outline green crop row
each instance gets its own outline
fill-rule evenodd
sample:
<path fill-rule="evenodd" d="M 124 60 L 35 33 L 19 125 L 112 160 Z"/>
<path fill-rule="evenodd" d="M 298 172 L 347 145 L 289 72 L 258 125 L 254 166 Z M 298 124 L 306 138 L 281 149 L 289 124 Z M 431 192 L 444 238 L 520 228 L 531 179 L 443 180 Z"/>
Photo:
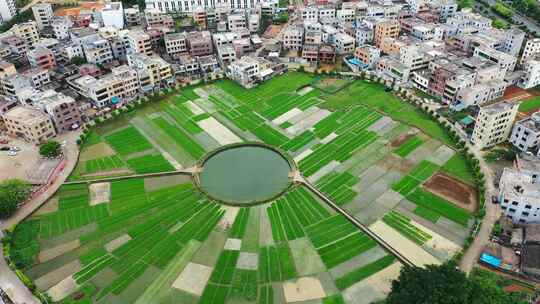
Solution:
<path fill-rule="evenodd" d="M 412 224 L 410 219 L 394 211 L 392 211 L 383 217 L 383 221 L 406 237 L 418 244 L 422 245 L 433 237 Z"/>
<path fill-rule="evenodd" d="M 152 146 L 149 142 L 137 129 L 131 126 L 113 133 L 104 137 L 110 146 L 121 155 L 126 155 L 147 150 L 152 148 Z"/>
<path fill-rule="evenodd" d="M 111 155 L 113 156 L 108 156 L 100 158 L 89 160 L 84 162 L 84 174 L 90 174 L 98 172 L 107 171 L 124 167 L 124 164 L 120 157 L 116 155 Z"/>
<path fill-rule="evenodd" d="M 141 174 L 149 173 L 164 172 L 173 171 L 175 168 L 160 154 L 155 155 L 146 155 L 131 159 L 127 160 L 127 163 L 136 173 Z"/>
<path fill-rule="evenodd" d="M 413 136 L 406 141 L 396 149 L 395 148 L 394 153 L 402 157 L 405 157 L 418 147 L 423 143 L 423 140 L 421 139 L 417 136 Z"/>
<path fill-rule="evenodd" d="M 391 255 L 387 255 L 375 261 L 364 266 L 354 270 L 341 277 L 336 280 L 336 285 L 339 290 L 344 290 L 349 287 L 378 272 L 391 265 L 395 261 L 395 257 Z"/>
<path fill-rule="evenodd" d="M 466 227 L 470 218 L 471 218 L 471 214 L 466 210 L 456 206 L 442 198 L 435 195 L 430 192 L 425 191 L 419 188 L 407 196 L 407 198 L 411 202 L 417 205 L 430 210 L 448 219 L 461 225 Z"/>

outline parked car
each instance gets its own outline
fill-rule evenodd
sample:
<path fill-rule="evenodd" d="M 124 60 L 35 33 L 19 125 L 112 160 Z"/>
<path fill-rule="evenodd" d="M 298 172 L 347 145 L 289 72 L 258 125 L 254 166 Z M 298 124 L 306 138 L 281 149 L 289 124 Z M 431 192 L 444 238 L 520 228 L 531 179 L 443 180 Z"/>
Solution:
<path fill-rule="evenodd" d="M 7 155 L 10 156 L 17 156 L 18 153 L 14 151 L 8 151 Z"/>
<path fill-rule="evenodd" d="M 11 148 L 10 146 L 10 151 L 18 152 L 22 150 L 18 147 L 14 146 L 12 146 Z"/>

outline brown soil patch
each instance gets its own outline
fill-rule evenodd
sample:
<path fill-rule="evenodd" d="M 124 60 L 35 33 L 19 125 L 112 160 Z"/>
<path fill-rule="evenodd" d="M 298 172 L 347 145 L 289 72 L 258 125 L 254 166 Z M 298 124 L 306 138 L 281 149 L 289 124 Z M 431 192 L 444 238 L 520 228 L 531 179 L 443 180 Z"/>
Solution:
<path fill-rule="evenodd" d="M 415 164 L 414 164 L 408 160 L 404 159 L 401 158 L 393 154 L 387 154 L 387 156 L 376 163 L 377 165 L 386 170 L 395 170 L 404 174 L 406 174 L 412 170 L 415 166 Z"/>
<path fill-rule="evenodd" d="M 442 173 L 437 173 L 428 180 L 424 185 L 425 189 L 437 195 L 438 195 L 464 209 L 474 212 L 477 206 L 477 200 L 476 189 L 456 179 Z"/>
<path fill-rule="evenodd" d="M 115 152 L 107 143 L 103 142 L 102 142 L 90 146 L 86 148 L 81 152 L 80 157 L 80 161 L 86 161 L 90 160 L 107 156 L 111 156 L 115 154 Z"/>
<path fill-rule="evenodd" d="M 275 38 L 280 32 L 282 28 L 282 26 L 280 25 L 270 25 L 266 30 L 263 35 L 263 38 L 272 39 L 270 38 Z"/>
<path fill-rule="evenodd" d="M 400 146 L 410 138 L 416 135 L 416 133 L 410 132 L 403 134 L 398 138 L 394 140 L 390 143 L 391 147 L 395 148 Z"/>

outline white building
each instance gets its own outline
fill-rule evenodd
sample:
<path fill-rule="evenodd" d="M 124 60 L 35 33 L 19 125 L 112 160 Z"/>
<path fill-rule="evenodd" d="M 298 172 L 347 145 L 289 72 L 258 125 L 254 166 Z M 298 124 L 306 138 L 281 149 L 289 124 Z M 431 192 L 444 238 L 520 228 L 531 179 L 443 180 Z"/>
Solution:
<path fill-rule="evenodd" d="M 351 54 L 354 52 L 355 48 L 355 39 L 352 37 L 344 33 L 337 33 L 334 38 L 334 45 L 336 49 L 336 52 L 341 55 L 346 54 Z"/>
<path fill-rule="evenodd" d="M 487 59 L 497 64 L 504 73 L 509 71 L 513 71 L 515 67 L 517 61 L 516 57 L 513 56 L 501 51 L 483 46 L 479 46 L 474 49 L 474 56 L 482 58 Z"/>
<path fill-rule="evenodd" d="M 507 140 L 511 132 L 513 123 L 518 111 L 519 104 L 505 101 L 484 106 L 480 106 L 480 110 L 476 118 L 476 121 L 471 140 L 474 145 L 480 148 L 485 148 L 494 146 Z"/>
<path fill-rule="evenodd" d="M 187 51 L 186 37 L 184 33 L 173 33 L 169 34 L 166 34 L 164 38 L 165 45 L 167 53 L 172 56 L 179 54 L 187 53 L 188 49 Z"/>
<path fill-rule="evenodd" d="M 505 37 L 504 44 L 501 49 L 504 52 L 509 54 L 513 56 L 517 56 L 519 53 L 523 44 L 523 42 L 525 38 L 525 32 L 522 31 L 518 29 L 513 28 L 509 29 L 505 32 Z"/>
<path fill-rule="evenodd" d="M 14 25 L 12 28 L 13 33 L 18 37 L 24 40 L 28 46 L 32 46 L 40 40 L 36 22 L 34 21 L 30 21 L 26 22 L 20 23 Z"/>
<path fill-rule="evenodd" d="M 51 26 L 51 22 L 53 18 L 53 14 L 52 5 L 49 3 L 39 3 L 32 6 L 32 10 L 34 17 L 35 20 L 39 29 L 41 30 L 46 27 Z"/>
<path fill-rule="evenodd" d="M 540 222 L 540 187 L 530 174 L 518 168 L 504 168 L 499 185 L 499 200 L 501 203 L 501 207 L 505 215 L 515 223 L 536 223 Z"/>
<path fill-rule="evenodd" d="M 16 13 L 17 12 L 15 2 L 14 0 L 0 0 L 0 23 L 3 23 L 9 21 Z"/>
<path fill-rule="evenodd" d="M 228 30 L 232 32 L 237 32 L 245 30 L 249 29 L 248 28 L 248 26 L 246 16 L 244 12 L 236 12 L 238 13 L 234 13 L 227 16 L 227 22 Z"/>
<path fill-rule="evenodd" d="M 73 23 L 69 17 L 54 17 L 51 23 L 54 34 L 57 39 L 61 40 L 65 40 L 69 38 L 69 31 L 73 25 Z"/>
<path fill-rule="evenodd" d="M 208 9 L 238 9 L 255 8 L 262 2 L 259 0 L 253 0 L 239 1 L 229 0 L 217 1 L 213 0 L 209 1 L 199 1 L 163 0 L 145 0 L 146 6 L 148 8 L 153 8 L 158 10 L 164 13 L 168 12 L 191 13 L 195 10 L 201 8 L 205 10 Z"/>
<path fill-rule="evenodd" d="M 525 89 L 532 88 L 540 84 L 540 58 L 536 57 L 538 58 L 532 59 L 527 59 L 523 64 L 523 70 L 524 74 L 522 76 L 519 86 Z"/>
<path fill-rule="evenodd" d="M 258 78 L 260 66 L 258 61 L 253 58 L 245 56 L 229 65 L 229 74 L 231 78 L 246 88 L 251 88 L 255 83 Z"/>
<path fill-rule="evenodd" d="M 132 54 L 137 53 L 148 55 L 152 55 L 152 41 L 150 36 L 145 32 L 141 30 L 130 30 L 125 37 L 128 44 L 128 54 Z"/>
<path fill-rule="evenodd" d="M 520 62 L 523 63 L 530 58 L 534 57 L 536 54 L 540 53 L 540 38 L 538 38 L 528 39 L 523 50 L 522 56 Z"/>
<path fill-rule="evenodd" d="M 145 92 L 161 87 L 163 85 L 174 82 L 174 78 L 172 72 L 171 65 L 158 56 L 149 56 L 142 54 L 133 54 L 127 56 L 129 66 L 135 69 L 137 72 L 140 88 Z"/>
<path fill-rule="evenodd" d="M 536 112 L 530 117 L 524 119 L 517 122 L 513 128 L 509 141 L 517 148 L 522 151 L 526 152 L 530 151 L 539 153 L 535 150 L 537 150 L 540 142 L 540 112 Z"/>
<path fill-rule="evenodd" d="M 87 60 L 87 62 L 97 64 L 104 64 L 112 62 L 113 58 L 113 53 L 109 43 L 107 40 L 102 38 L 96 34 L 85 37 L 81 39 L 82 46 Z"/>
<path fill-rule="evenodd" d="M 303 46 L 304 30 L 302 27 L 294 26 L 288 26 L 282 33 L 282 45 L 284 49 L 293 50 L 301 50 Z"/>
<path fill-rule="evenodd" d="M 107 2 L 101 10 L 101 19 L 104 26 L 114 26 L 120 29 L 124 28 L 124 10 L 123 12 L 122 2 Z"/>

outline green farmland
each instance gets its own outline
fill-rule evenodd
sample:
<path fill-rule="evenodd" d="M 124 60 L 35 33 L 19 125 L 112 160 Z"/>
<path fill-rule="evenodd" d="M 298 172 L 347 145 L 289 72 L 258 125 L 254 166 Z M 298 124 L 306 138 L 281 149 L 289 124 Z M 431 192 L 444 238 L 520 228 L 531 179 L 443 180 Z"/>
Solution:
<path fill-rule="evenodd" d="M 153 97 L 135 109 L 93 127 L 82 144 L 79 163 L 66 184 L 36 212 L 15 227 L 11 235 L 10 258 L 36 285 L 37 289 L 49 295 L 58 303 L 215 304 L 255 303 L 359 303 L 384 300 L 384 293 L 374 295 L 370 290 L 388 290 L 391 283 L 388 277 L 396 278 L 402 263 L 339 212 L 340 208 L 369 228 L 380 224 L 441 262 L 447 259 L 432 243 L 445 242 L 458 250 L 465 240 L 472 218 L 472 214 L 431 191 L 426 184 L 441 172 L 450 175 L 457 181 L 475 186 L 470 169 L 452 147 L 452 143 L 442 128 L 423 113 L 373 82 L 289 72 L 247 90 L 230 80 L 221 80 L 171 91 Z M 203 158 L 220 146 L 260 141 L 275 148 L 291 160 L 290 187 L 268 201 L 238 206 L 214 201 L 200 190 L 197 177 L 204 168 Z M 315 187 L 340 207 L 334 209 L 309 190 L 306 183 Z M 314 293 L 303 293 L 304 287 Z"/>

